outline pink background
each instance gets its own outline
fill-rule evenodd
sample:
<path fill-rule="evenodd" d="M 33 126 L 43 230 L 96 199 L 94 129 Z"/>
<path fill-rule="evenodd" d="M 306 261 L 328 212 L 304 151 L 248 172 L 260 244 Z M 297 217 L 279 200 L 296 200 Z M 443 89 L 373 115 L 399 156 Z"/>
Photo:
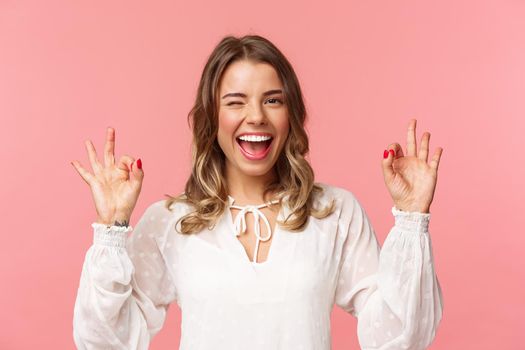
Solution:
<path fill-rule="evenodd" d="M 424 131 L 431 131 L 431 155 L 439 145 L 444 148 L 430 226 L 436 268 L 444 293 L 445 314 L 431 349 L 525 349 L 525 280 L 523 254 L 525 239 L 523 234 L 525 162 L 523 134 L 525 130 L 525 5 L 524 1 L 344 1 L 300 2 L 192 1 L 188 2 L 82 1 L 0 1 L 0 138 L 2 231 L 0 245 L 0 349 L 72 349 L 72 312 L 84 256 L 92 241 L 91 223 L 96 215 L 89 189 L 69 162 L 74 158 L 90 169 L 83 141 L 90 138 L 101 153 L 107 125 L 116 128 L 117 157 L 125 153 L 143 159 L 145 177 L 142 194 L 132 219 L 132 226 L 151 202 L 180 191 L 189 172 L 190 133 L 186 123 L 205 59 L 223 35 L 261 34 L 273 41 L 292 62 L 300 79 L 310 115 L 311 159 L 318 180 L 347 188 L 360 198 L 382 243 L 394 222 L 390 212 L 392 202 L 384 184 L 380 167 L 383 151 L 392 141 L 406 146 L 406 128 L 410 117 L 418 120 L 418 141 Z M 336 308 L 333 314 L 333 349 L 357 349 L 356 319 Z M 153 341 L 151 349 L 177 349 L 179 340 L 180 312 L 173 304 L 163 330 Z"/>

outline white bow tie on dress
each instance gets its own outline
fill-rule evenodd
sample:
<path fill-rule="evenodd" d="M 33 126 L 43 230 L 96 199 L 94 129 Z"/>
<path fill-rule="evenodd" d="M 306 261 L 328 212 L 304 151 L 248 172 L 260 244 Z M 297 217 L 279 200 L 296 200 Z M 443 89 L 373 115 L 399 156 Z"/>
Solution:
<path fill-rule="evenodd" d="M 240 209 L 241 210 L 237 215 L 234 221 L 235 234 L 238 236 L 245 232 L 247 228 L 245 214 L 251 211 L 254 217 L 254 227 L 255 235 L 257 239 L 253 261 L 255 264 L 260 241 L 267 241 L 271 238 L 272 234 L 272 230 L 269 221 L 263 212 L 258 209 L 268 206 L 270 204 L 274 204 L 279 202 L 276 200 L 263 204 L 256 206 L 252 205 L 248 205 L 244 206 L 233 205 L 234 197 L 228 196 L 230 199 L 230 207 L 233 208 Z M 267 230 L 267 237 L 261 237 L 260 227 L 260 218 L 262 218 L 266 226 Z"/>

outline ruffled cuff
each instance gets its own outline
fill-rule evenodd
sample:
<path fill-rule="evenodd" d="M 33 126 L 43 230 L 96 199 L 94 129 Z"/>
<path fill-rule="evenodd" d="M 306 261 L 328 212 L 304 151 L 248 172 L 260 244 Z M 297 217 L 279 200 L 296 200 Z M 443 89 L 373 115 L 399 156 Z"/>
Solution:
<path fill-rule="evenodd" d="M 126 245 L 127 233 L 133 230 L 132 226 L 117 226 L 113 225 L 109 227 L 107 225 L 95 222 L 91 224 L 94 230 L 93 244 L 104 245 L 114 247 L 120 247 L 124 248 Z"/>
<path fill-rule="evenodd" d="M 395 226 L 405 230 L 416 232 L 428 232 L 429 220 L 430 222 L 431 213 L 413 212 L 409 212 L 400 210 L 393 206 L 391 211 L 395 219 Z"/>

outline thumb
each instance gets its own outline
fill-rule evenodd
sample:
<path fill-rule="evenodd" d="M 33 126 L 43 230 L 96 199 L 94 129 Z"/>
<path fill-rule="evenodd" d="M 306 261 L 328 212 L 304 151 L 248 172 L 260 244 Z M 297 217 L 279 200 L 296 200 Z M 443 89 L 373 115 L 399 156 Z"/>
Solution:
<path fill-rule="evenodd" d="M 122 156 L 121 156 L 116 164 L 116 167 L 121 170 L 125 171 L 130 172 L 130 167 L 134 160 L 134 158 L 128 155 L 124 155 Z"/>
<path fill-rule="evenodd" d="M 387 150 L 386 149 L 384 155 L 387 155 L 387 157 L 382 159 L 382 164 L 383 174 L 386 182 L 388 182 L 392 181 L 395 175 L 395 173 L 393 167 L 394 155 L 394 151 L 391 149 Z"/>

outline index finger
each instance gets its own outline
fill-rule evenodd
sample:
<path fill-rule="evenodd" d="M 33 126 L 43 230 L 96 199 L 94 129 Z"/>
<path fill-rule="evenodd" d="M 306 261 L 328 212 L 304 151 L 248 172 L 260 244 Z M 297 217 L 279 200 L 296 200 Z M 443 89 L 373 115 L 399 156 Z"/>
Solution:
<path fill-rule="evenodd" d="M 104 151 L 104 159 L 105 165 L 106 167 L 113 166 L 115 163 L 114 149 L 115 145 L 115 132 L 114 128 L 108 127 L 106 133 L 106 139 Z"/>

